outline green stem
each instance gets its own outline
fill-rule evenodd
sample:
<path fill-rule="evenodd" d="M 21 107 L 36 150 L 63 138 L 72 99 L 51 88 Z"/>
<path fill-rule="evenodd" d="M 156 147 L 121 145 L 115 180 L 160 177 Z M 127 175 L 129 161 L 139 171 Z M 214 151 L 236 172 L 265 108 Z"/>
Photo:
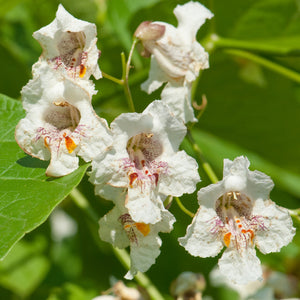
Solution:
<path fill-rule="evenodd" d="M 240 40 L 231 39 L 220 37 L 218 36 L 215 40 L 213 45 L 217 48 L 224 48 L 242 50 L 249 51 L 258 52 L 271 55 L 276 55 L 276 56 L 280 55 L 284 56 L 292 54 L 292 52 L 287 48 L 283 48 L 285 47 L 278 48 L 278 45 L 272 45 L 271 43 L 267 43 L 263 40 L 256 41 Z"/>
<path fill-rule="evenodd" d="M 122 65 L 123 72 L 122 73 L 122 77 L 124 89 L 124 91 L 128 104 L 129 107 L 132 112 L 135 112 L 135 109 L 132 97 L 129 86 L 129 74 L 131 66 L 130 64 L 135 46 L 137 44 L 138 40 L 136 37 L 133 41 L 131 48 L 129 53 L 127 62 L 126 63 L 125 54 L 123 53 L 121 53 Z"/>
<path fill-rule="evenodd" d="M 88 201 L 84 195 L 76 188 L 74 188 L 69 195 L 73 201 L 80 209 L 84 211 L 91 221 L 98 223 L 99 218 L 95 212 L 90 205 Z"/>
<path fill-rule="evenodd" d="M 98 226 L 98 222 L 99 218 L 90 205 L 88 201 L 84 195 L 75 187 L 71 192 L 69 196 L 78 207 L 88 216 L 91 221 Z M 134 278 L 142 287 L 146 289 L 152 300 L 164 300 L 164 298 L 146 275 L 138 271 Z M 120 249 L 112 247 L 114 254 L 123 266 L 128 270 L 130 269 L 130 257 L 125 249 Z"/>
<path fill-rule="evenodd" d="M 108 74 L 104 72 L 102 72 L 103 77 L 112 81 L 118 84 L 123 86 L 124 85 L 124 81 L 121 79 L 119 79 Z"/>
<path fill-rule="evenodd" d="M 294 71 L 275 62 L 269 60 L 269 59 L 241 50 L 225 50 L 225 52 L 231 55 L 237 56 L 250 60 L 259 64 L 286 77 L 296 82 L 300 83 L 300 73 Z"/>
<path fill-rule="evenodd" d="M 176 202 L 181 210 L 186 214 L 193 218 L 195 215 L 195 214 L 188 210 L 182 203 L 178 197 L 175 197 Z"/>
<path fill-rule="evenodd" d="M 219 181 L 215 173 L 210 165 L 206 160 L 200 148 L 196 143 L 189 130 L 188 130 L 186 136 L 196 154 L 199 161 L 202 166 L 202 167 L 208 176 L 212 183 L 216 183 Z"/>

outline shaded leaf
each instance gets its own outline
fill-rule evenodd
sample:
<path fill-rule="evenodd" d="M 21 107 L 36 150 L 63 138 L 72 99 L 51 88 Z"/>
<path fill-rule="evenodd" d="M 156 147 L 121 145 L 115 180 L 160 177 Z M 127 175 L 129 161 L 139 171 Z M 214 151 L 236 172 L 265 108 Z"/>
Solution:
<path fill-rule="evenodd" d="M 44 279 L 50 267 L 50 263 L 46 256 L 43 253 L 47 246 L 46 238 L 39 236 L 31 243 L 23 241 L 17 244 L 4 261 L 0 262 L 0 284 L 4 287 L 11 290 L 20 296 L 23 297 L 29 296 L 38 286 Z"/>

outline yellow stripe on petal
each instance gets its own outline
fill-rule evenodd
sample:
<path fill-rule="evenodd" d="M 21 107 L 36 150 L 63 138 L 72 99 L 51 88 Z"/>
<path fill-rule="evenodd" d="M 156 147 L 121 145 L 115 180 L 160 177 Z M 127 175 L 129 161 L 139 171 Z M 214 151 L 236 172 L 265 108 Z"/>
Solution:
<path fill-rule="evenodd" d="M 71 140 L 73 139 L 67 136 L 65 136 L 65 139 L 66 147 L 69 153 L 72 153 L 77 146 L 73 140 Z"/>
<path fill-rule="evenodd" d="M 135 223 L 136 228 L 145 236 L 147 236 L 150 232 L 150 228 L 149 224 L 141 223 Z"/>
<path fill-rule="evenodd" d="M 231 239 L 231 232 L 229 232 L 225 234 L 223 238 L 224 244 L 225 242 L 226 247 L 230 247 L 229 246 Z"/>

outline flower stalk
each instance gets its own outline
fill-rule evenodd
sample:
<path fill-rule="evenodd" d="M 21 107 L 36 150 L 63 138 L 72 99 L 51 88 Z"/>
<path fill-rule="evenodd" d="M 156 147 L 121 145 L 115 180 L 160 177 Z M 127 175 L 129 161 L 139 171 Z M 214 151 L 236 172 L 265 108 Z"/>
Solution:
<path fill-rule="evenodd" d="M 180 209 L 186 214 L 192 218 L 196 215 L 190 211 L 182 204 L 181 200 L 177 197 L 175 197 L 176 202 Z"/>

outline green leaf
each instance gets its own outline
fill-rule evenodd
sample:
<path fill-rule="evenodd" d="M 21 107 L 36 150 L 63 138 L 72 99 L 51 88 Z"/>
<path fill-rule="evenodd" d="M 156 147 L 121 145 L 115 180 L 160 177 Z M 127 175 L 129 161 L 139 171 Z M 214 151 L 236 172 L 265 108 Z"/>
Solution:
<path fill-rule="evenodd" d="M 250 8 L 246 10 L 244 14 L 241 15 L 232 31 L 232 35 L 237 38 L 245 38 L 249 39 L 258 38 L 265 38 L 286 35 L 286 31 L 291 34 L 290 28 L 293 23 L 297 23 L 299 20 L 299 14 L 297 4 L 295 0 L 263 0 L 261 1 L 254 1 Z M 299 29 L 294 33 L 299 35 Z"/>
<path fill-rule="evenodd" d="M 50 267 L 50 263 L 46 256 L 42 253 L 47 249 L 47 243 L 45 237 L 41 236 L 38 236 L 31 242 L 20 241 L 8 255 L 4 261 L 0 262 L 0 285 L 12 291 L 23 298 L 30 295 L 44 279 L 48 272 Z"/>
<path fill-rule="evenodd" d="M 0 94 L 0 213 L 0 258 L 3 258 L 17 241 L 22 238 L 24 234 L 32 230 L 44 222 L 52 211 L 70 192 L 73 188 L 79 184 L 89 164 L 83 165 L 71 174 L 61 178 L 55 179 L 46 177 L 45 172 L 48 163 L 26 155 L 19 147 L 15 141 L 14 136 L 15 127 L 24 114 L 22 107 L 21 102 L 14 100 Z"/>
<path fill-rule="evenodd" d="M 300 55 L 300 46 L 299 42 L 300 36 L 299 30 L 300 22 L 300 15 L 297 1 L 291 0 L 281 1 L 283 0 L 267 0 L 257 1 L 245 0 L 242 4 L 234 0 L 230 0 L 225 3 L 220 2 L 216 3 L 215 11 L 215 21 L 217 24 L 217 33 L 225 37 L 216 42 L 216 47 L 225 47 L 242 49 L 252 51 L 256 51 L 268 54 L 283 55 Z M 233 6 L 237 6 L 237 9 L 232 9 Z"/>

